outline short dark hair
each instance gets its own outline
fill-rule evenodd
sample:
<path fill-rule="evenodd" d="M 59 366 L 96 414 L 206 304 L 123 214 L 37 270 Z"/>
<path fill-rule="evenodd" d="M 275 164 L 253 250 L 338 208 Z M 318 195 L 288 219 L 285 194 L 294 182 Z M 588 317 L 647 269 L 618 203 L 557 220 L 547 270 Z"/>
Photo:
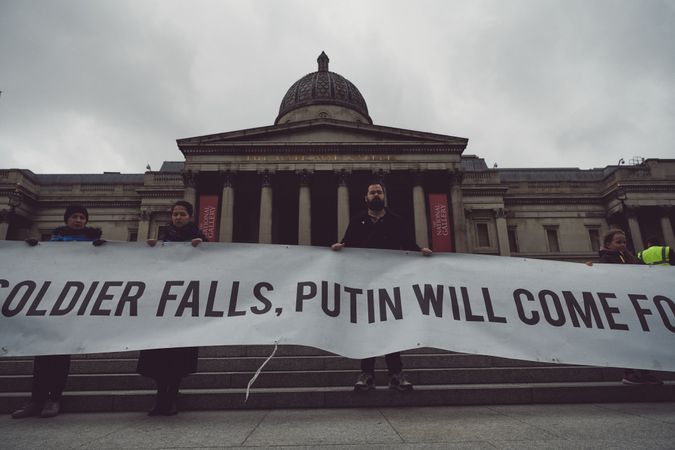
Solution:
<path fill-rule="evenodd" d="M 83 214 L 85 217 L 87 223 L 89 219 L 89 215 L 87 210 L 84 206 L 77 204 L 68 205 L 64 213 L 64 222 L 68 223 L 67 222 L 70 217 L 74 214 L 79 213 Z"/>
<path fill-rule="evenodd" d="M 192 204 L 188 202 L 183 200 L 179 200 L 174 203 L 171 208 L 171 213 L 173 213 L 173 211 L 176 206 L 180 206 L 184 207 L 187 212 L 189 216 L 193 216 L 194 210 Z"/>
<path fill-rule="evenodd" d="M 605 247 L 607 247 L 613 240 L 615 235 L 617 234 L 621 234 L 626 235 L 626 234 L 623 230 L 619 229 L 611 229 L 604 235 L 603 242 Z"/>
<path fill-rule="evenodd" d="M 369 189 L 368 188 L 372 185 L 380 185 L 384 193 L 386 190 L 385 186 L 383 182 L 379 180 L 372 180 L 367 184 L 366 189 L 366 194 L 367 194 Z"/>
<path fill-rule="evenodd" d="M 658 237 L 656 236 L 652 236 L 647 239 L 647 242 L 648 246 L 661 246 L 663 245 L 663 241 Z"/>

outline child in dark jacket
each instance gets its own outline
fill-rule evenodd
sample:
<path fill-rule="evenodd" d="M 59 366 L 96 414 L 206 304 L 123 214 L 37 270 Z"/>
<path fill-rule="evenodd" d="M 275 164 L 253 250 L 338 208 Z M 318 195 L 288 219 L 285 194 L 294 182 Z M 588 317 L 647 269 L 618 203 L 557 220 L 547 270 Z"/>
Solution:
<path fill-rule="evenodd" d="M 152 416 L 163 415 L 168 416 L 177 414 L 176 400 L 181 380 L 185 376 L 196 371 L 198 359 L 198 347 L 184 347 L 178 348 L 143 350 L 140 354 L 137 369 L 138 373 L 155 380 L 157 387 L 156 401 L 154 406 L 147 414 Z M 193 208 L 189 202 L 179 201 L 172 206 L 171 213 L 171 224 L 159 235 L 159 240 L 170 242 L 190 242 L 195 247 L 207 239 L 192 220 Z M 147 242 L 149 246 L 156 246 L 157 240 L 150 238 Z"/>
<path fill-rule="evenodd" d="M 48 355 L 34 357 L 33 378 L 31 399 L 29 403 L 20 409 L 12 413 L 12 417 L 17 419 L 39 415 L 44 418 L 57 416 L 60 411 L 60 403 L 63 391 L 65 387 L 70 365 L 71 355 Z M 80 205 L 71 205 L 66 208 L 64 215 L 65 226 L 54 228 L 50 241 L 90 241 L 97 246 L 106 242 L 100 238 L 102 233 L 100 229 L 86 226 L 89 217 L 87 209 Z M 28 238 L 27 243 L 32 246 L 38 245 L 38 241 Z"/>
<path fill-rule="evenodd" d="M 612 229 L 604 236 L 603 245 L 599 252 L 600 258 L 599 263 L 622 264 L 641 264 L 639 260 L 627 249 L 625 233 L 619 229 Z M 647 370 L 629 369 L 624 369 L 624 376 L 621 382 L 629 385 L 644 384 L 664 384 Z"/>

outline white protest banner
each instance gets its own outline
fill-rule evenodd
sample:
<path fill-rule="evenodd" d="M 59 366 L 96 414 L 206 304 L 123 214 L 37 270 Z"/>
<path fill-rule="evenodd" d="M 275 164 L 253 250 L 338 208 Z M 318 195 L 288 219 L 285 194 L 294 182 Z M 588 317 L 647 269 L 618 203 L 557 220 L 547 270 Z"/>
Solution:
<path fill-rule="evenodd" d="M 355 359 L 419 347 L 426 347 L 536 361 L 667 370 L 675 370 L 675 269 L 668 267 L 568 263 L 514 258 L 449 253 L 423 257 L 420 253 L 346 248 L 338 253 L 326 248 L 276 245 L 207 243 L 194 248 L 187 243 L 169 243 L 152 248 L 142 243 L 109 243 L 97 248 L 88 243 L 42 243 L 32 248 L 22 242 L 0 241 L 0 356 L 91 353 L 168 347 L 246 344 L 297 344 L 320 348 Z"/>

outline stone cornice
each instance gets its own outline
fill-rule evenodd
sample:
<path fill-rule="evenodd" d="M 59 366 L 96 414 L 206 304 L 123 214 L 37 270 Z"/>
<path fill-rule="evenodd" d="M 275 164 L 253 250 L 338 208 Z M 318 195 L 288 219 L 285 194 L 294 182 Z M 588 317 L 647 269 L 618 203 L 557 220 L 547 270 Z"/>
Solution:
<path fill-rule="evenodd" d="M 139 208 L 141 203 L 141 199 L 135 200 L 128 200 L 124 201 L 116 200 L 112 200 L 108 201 L 104 200 L 83 200 L 75 198 L 71 200 L 40 201 L 40 207 L 59 208 L 64 208 L 76 201 L 78 204 L 88 208 L 109 208 L 113 207 L 122 208 Z"/>
<path fill-rule="evenodd" d="M 604 201 L 602 196 L 577 196 L 569 195 L 571 196 L 557 197 L 550 196 L 534 197 L 531 196 L 527 197 L 505 197 L 503 202 L 507 205 L 520 205 L 541 204 L 545 204 L 549 205 L 554 204 L 588 204 L 601 205 Z"/>
<path fill-rule="evenodd" d="M 157 190 L 143 189 L 139 189 L 138 192 L 140 198 L 166 198 L 183 197 L 184 193 L 184 189 L 167 189 Z"/>
<path fill-rule="evenodd" d="M 187 145 L 181 146 L 180 150 L 186 155 L 207 154 L 226 154 L 239 155 L 264 154 L 375 154 L 459 154 L 463 151 L 464 145 L 458 144 L 394 143 L 307 143 L 275 143 L 269 144 L 261 143 L 239 144 Z"/>

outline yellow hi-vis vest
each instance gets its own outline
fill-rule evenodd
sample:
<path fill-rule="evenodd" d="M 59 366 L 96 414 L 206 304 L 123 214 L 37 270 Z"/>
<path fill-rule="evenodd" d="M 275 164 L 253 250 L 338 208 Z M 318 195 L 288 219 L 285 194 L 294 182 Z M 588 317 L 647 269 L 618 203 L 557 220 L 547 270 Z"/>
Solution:
<path fill-rule="evenodd" d="M 646 264 L 649 265 L 669 265 L 670 257 L 669 259 L 670 247 L 666 246 L 652 246 L 637 254 L 638 258 Z"/>

